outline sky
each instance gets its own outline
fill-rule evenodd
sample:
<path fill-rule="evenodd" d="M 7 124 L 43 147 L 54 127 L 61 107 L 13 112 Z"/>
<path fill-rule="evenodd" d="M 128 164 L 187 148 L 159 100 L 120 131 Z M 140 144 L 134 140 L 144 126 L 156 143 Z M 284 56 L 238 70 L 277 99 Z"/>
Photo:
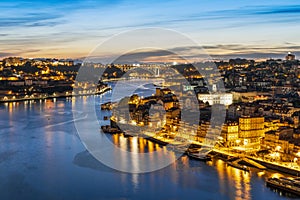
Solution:
<path fill-rule="evenodd" d="M 0 58 L 11 56 L 31 57 L 70 58 L 84 58 L 99 44 L 117 34 L 134 29 L 152 27 L 171 29 L 184 34 L 194 40 L 213 58 L 225 59 L 238 57 L 259 59 L 264 58 L 282 58 L 288 52 L 293 52 L 296 56 L 300 55 L 300 2 L 296 0 L 271 0 L 189 0 L 156 0 L 152 1 L 120 0 L 68 0 L 64 1 L 54 0 L 33 1 L 21 0 L 10 1 L 6 0 L 0 0 Z M 187 50 L 192 48 L 182 48 L 183 53 L 188 54 Z M 119 54 L 118 50 L 109 52 L 113 54 Z"/>

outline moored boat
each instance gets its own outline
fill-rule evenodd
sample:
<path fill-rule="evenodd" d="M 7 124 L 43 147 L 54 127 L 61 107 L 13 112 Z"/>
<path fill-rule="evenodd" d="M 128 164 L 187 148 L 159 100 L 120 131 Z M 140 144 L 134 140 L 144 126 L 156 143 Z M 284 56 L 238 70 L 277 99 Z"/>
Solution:
<path fill-rule="evenodd" d="M 206 154 L 195 153 L 187 152 L 187 155 L 191 158 L 196 160 L 205 161 L 210 161 L 211 159 L 212 158 L 208 155 Z"/>
<path fill-rule="evenodd" d="M 112 110 L 112 102 L 109 102 L 101 104 L 101 110 Z"/>
<path fill-rule="evenodd" d="M 112 126 L 107 125 L 105 126 L 101 126 L 102 131 L 105 133 L 115 134 L 116 133 L 122 133 L 122 131 L 120 129 L 111 127 Z"/>
<path fill-rule="evenodd" d="M 109 118 L 109 116 L 104 116 L 103 118 L 104 120 L 108 120 Z"/>
<path fill-rule="evenodd" d="M 133 135 L 128 134 L 125 132 L 123 132 L 123 136 L 126 138 L 129 137 L 133 137 Z"/>
<path fill-rule="evenodd" d="M 277 189 L 281 191 L 289 193 L 300 197 L 300 181 L 296 179 L 293 179 L 281 177 L 282 178 L 269 178 L 266 180 L 266 184 L 268 187 Z"/>
<path fill-rule="evenodd" d="M 239 164 L 235 162 L 227 162 L 227 165 L 231 166 L 238 169 L 249 172 L 250 171 L 249 167 L 248 167 L 244 165 Z"/>

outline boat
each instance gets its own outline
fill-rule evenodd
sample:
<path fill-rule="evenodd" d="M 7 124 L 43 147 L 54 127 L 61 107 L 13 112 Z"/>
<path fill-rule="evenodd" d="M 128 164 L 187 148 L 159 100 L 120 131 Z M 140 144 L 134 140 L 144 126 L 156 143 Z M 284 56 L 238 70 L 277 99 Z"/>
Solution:
<path fill-rule="evenodd" d="M 109 116 L 105 116 L 104 115 L 103 120 L 108 120 L 109 118 Z"/>
<path fill-rule="evenodd" d="M 210 161 L 211 159 L 211 157 L 209 155 L 205 154 L 196 153 L 192 153 L 188 151 L 187 154 L 190 158 L 197 160 L 204 161 Z"/>
<path fill-rule="evenodd" d="M 282 177 L 280 178 L 268 178 L 266 181 L 266 185 L 271 188 L 277 189 L 281 191 L 289 193 L 300 197 L 300 180 L 298 179 L 294 179 Z"/>
<path fill-rule="evenodd" d="M 102 131 L 105 133 L 113 134 L 122 133 L 122 131 L 120 129 L 112 127 L 108 125 L 104 126 L 101 126 Z"/>
<path fill-rule="evenodd" d="M 150 141 L 158 144 L 164 146 L 168 145 L 168 142 L 163 141 L 155 138 L 156 137 L 150 137 L 146 135 L 140 135 L 140 136 L 145 138 L 146 139 Z"/>
<path fill-rule="evenodd" d="M 174 151 L 175 153 L 186 154 L 188 150 L 188 145 L 186 144 L 180 144 L 182 145 L 174 144 L 168 144 L 167 148 L 171 151 Z"/>
<path fill-rule="evenodd" d="M 101 104 L 101 110 L 112 110 L 112 102 L 109 102 Z"/>
<path fill-rule="evenodd" d="M 132 135 L 128 134 L 125 132 L 123 132 L 123 136 L 126 138 L 130 137 L 134 137 Z"/>
<path fill-rule="evenodd" d="M 250 171 L 249 167 L 245 166 L 246 165 L 242 165 L 234 161 L 232 162 L 227 162 L 227 166 L 228 165 L 238 169 L 248 172 Z"/>

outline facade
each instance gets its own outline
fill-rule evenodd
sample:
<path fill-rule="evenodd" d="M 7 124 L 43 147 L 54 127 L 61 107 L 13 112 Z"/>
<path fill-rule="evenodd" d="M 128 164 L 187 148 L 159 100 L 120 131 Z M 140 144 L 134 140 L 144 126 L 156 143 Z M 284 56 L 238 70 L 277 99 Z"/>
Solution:
<path fill-rule="evenodd" d="M 285 56 L 286 60 L 295 60 L 295 55 L 290 53 L 290 51 L 286 57 Z"/>
<path fill-rule="evenodd" d="M 211 105 L 218 104 L 222 104 L 226 106 L 228 106 L 232 104 L 233 100 L 233 95 L 229 93 L 224 93 L 222 94 L 198 94 L 198 99 L 204 102 L 204 103 L 208 102 Z"/>
<path fill-rule="evenodd" d="M 292 128 L 285 127 L 275 131 L 270 131 L 265 133 L 265 137 L 263 141 L 262 146 L 264 149 L 275 150 L 278 154 L 277 153 L 277 158 L 270 158 L 272 159 L 276 159 L 284 161 L 290 161 L 295 158 L 294 157 L 295 152 L 294 151 L 296 146 L 290 141 L 292 141 L 298 140 L 294 137 L 293 132 Z"/>
<path fill-rule="evenodd" d="M 225 141 L 225 145 L 228 147 L 237 146 L 240 144 L 239 135 L 239 128 L 238 123 L 226 123 L 228 124 L 224 124 L 222 128 L 222 136 Z"/>
<path fill-rule="evenodd" d="M 239 120 L 239 138 L 240 138 L 243 145 L 246 146 L 256 143 L 260 144 L 260 140 L 263 136 L 264 138 L 264 117 L 240 117 Z"/>

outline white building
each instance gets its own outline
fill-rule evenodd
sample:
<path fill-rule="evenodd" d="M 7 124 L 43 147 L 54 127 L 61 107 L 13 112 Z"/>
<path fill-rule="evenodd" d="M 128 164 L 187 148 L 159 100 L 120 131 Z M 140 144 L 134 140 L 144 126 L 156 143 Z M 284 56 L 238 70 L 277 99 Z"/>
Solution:
<path fill-rule="evenodd" d="M 222 104 L 226 106 L 231 105 L 233 102 L 233 95 L 230 93 L 222 93 L 220 94 L 217 93 L 213 94 L 198 94 L 198 99 L 204 102 L 204 103 L 208 102 L 211 105 L 218 104 Z"/>

